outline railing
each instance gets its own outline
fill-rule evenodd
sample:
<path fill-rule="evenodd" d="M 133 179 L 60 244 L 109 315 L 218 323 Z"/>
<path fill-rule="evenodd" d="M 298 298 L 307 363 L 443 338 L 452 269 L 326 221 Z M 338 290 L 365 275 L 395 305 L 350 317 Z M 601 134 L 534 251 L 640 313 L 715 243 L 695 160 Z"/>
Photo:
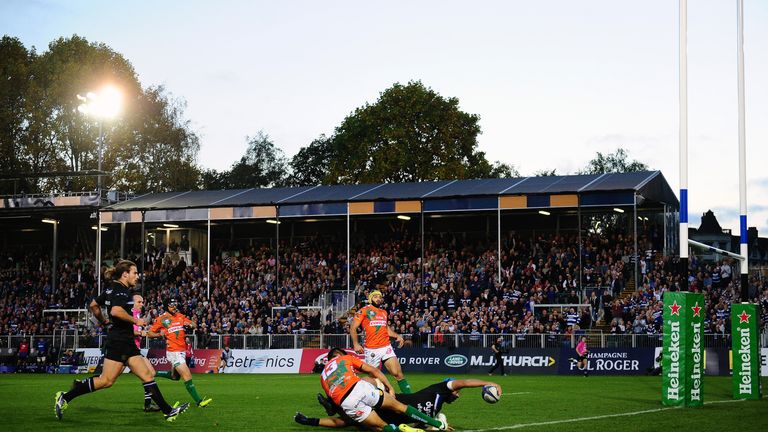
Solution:
<path fill-rule="evenodd" d="M 252 335 L 248 334 L 204 335 L 192 334 L 188 336 L 193 347 L 197 349 L 221 349 L 228 346 L 233 349 L 287 349 L 310 348 L 351 347 L 352 343 L 349 334 L 308 333 Z M 496 338 L 501 336 L 505 347 L 510 349 L 521 348 L 545 348 L 574 347 L 580 335 L 544 334 L 432 334 L 409 335 L 404 335 L 406 346 L 426 348 L 442 347 L 451 348 L 489 348 Z M 36 356 L 36 344 L 39 339 L 46 339 L 49 348 L 55 348 L 58 353 L 68 349 L 89 348 L 102 348 L 105 341 L 105 335 L 91 336 L 87 334 L 78 335 L 75 331 L 69 331 L 65 334 L 49 335 L 0 335 L 0 348 L 10 348 L 17 349 L 21 341 L 25 340 L 29 343 L 31 356 Z M 648 348 L 661 347 L 663 343 L 663 335 L 633 334 L 612 334 L 600 332 L 591 332 L 586 334 L 590 348 Z M 730 334 L 704 334 L 704 346 L 708 348 L 729 348 L 731 344 Z M 143 338 L 141 348 L 156 349 L 165 349 L 165 340 L 161 338 Z M 768 347 L 768 339 L 764 331 L 761 337 L 761 347 Z"/>
<path fill-rule="evenodd" d="M 345 315 L 355 304 L 355 298 L 354 291 L 339 290 L 335 290 L 330 292 L 331 303 L 333 310 L 334 317 L 337 319 Z"/>

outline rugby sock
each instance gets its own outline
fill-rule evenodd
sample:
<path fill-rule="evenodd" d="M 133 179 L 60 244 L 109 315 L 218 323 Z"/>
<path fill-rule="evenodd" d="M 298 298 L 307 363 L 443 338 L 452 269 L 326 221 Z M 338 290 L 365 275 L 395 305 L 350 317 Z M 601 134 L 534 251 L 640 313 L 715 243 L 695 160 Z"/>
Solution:
<path fill-rule="evenodd" d="M 393 424 L 387 424 L 387 425 L 383 427 L 382 431 L 385 432 L 396 432 L 398 431 L 398 427 Z"/>
<path fill-rule="evenodd" d="M 159 407 L 164 414 L 169 414 L 172 409 L 170 405 L 166 402 L 161 393 L 158 386 L 154 380 L 143 384 L 146 391 L 150 391 L 152 398 Z"/>
<path fill-rule="evenodd" d="M 202 399 L 197 392 L 196 388 L 194 384 L 191 379 L 189 381 L 185 381 L 185 386 L 189 394 L 192 396 L 196 403 L 201 403 Z"/>
<path fill-rule="evenodd" d="M 173 380 L 173 372 L 171 371 L 157 371 L 156 374 L 157 377 L 160 377 Z"/>
<path fill-rule="evenodd" d="M 145 387 L 144 389 L 144 408 L 147 409 L 151 405 L 152 395 Z"/>
<path fill-rule="evenodd" d="M 407 394 L 411 394 L 412 390 L 410 385 L 407 380 L 405 378 L 396 382 L 398 383 L 401 393 Z"/>
<path fill-rule="evenodd" d="M 405 415 L 417 421 L 439 428 L 442 426 L 441 422 L 433 418 L 413 407 L 407 404 Z"/>
<path fill-rule="evenodd" d="M 82 380 L 77 380 L 73 382 L 73 386 L 68 392 L 63 395 L 64 399 L 68 402 L 77 397 L 94 391 L 96 390 L 94 384 L 93 377 Z"/>

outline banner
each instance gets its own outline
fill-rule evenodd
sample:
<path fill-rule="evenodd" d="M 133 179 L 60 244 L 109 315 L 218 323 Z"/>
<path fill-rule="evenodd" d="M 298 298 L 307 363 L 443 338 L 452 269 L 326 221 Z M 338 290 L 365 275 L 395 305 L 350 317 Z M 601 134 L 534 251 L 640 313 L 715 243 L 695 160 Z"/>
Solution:
<path fill-rule="evenodd" d="M 490 349 L 474 348 L 460 348 L 456 349 L 438 348 L 425 349 L 421 348 L 403 348 L 395 350 L 402 369 L 405 373 L 414 372 L 424 372 L 454 375 L 470 373 L 488 373 L 495 361 L 494 357 Z M 559 355 L 559 349 L 540 349 L 520 348 L 510 350 L 510 352 L 502 356 L 506 373 L 523 374 L 556 374 Z M 497 368 L 498 373 L 502 372 Z"/>
<path fill-rule="evenodd" d="M 533 348 L 513 348 L 507 353 L 502 356 L 506 373 L 519 374 L 557 374 L 559 361 L 562 358 L 560 354 L 560 349 L 554 348 L 537 349 Z M 458 353 L 453 355 L 465 355 L 468 359 L 469 363 L 467 372 L 480 374 L 488 372 L 493 365 L 495 361 L 494 357 L 490 349 L 466 349 L 466 354 L 462 353 Z M 460 358 L 451 359 L 450 357 L 445 359 L 447 363 L 460 363 Z M 462 350 L 456 350 L 455 353 Z"/>
<path fill-rule="evenodd" d="M 94 373 L 102 358 L 103 354 L 100 348 L 82 348 L 75 351 L 79 353 L 83 353 L 82 356 L 85 366 L 84 364 L 85 369 L 82 373 Z"/>
<path fill-rule="evenodd" d="M 587 358 L 587 369 L 590 374 L 601 375 L 644 375 L 654 368 L 654 350 L 651 348 L 608 348 L 606 349 L 593 349 L 589 351 Z M 583 373 L 583 371 L 579 370 L 575 362 L 568 361 L 569 358 L 575 358 L 576 354 L 575 349 L 569 348 L 562 348 L 560 355 L 560 359 L 566 359 L 559 364 L 558 373 L 564 375 L 574 375 Z"/>
<path fill-rule="evenodd" d="M 697 407 L 703 406 L 703 378 L 705 362 L 704 355 L 704 339 L 703 335 L 704 323 L 704 315 L 706 314 L 704 294 L 692 293 L 686 293 L 685 321 L 687 322 L 686 341 L 686 353 L 689 357 L 685 368 L 687 392 L 685 394 L 685 402 L 686 406 Z"/>
<path fill-rule="evenodd" d="M 221 354 L 222 350 L 216 349 L 193 349 L 194 367 L 190 368 L 191 373 L 217 373 L 221 359 Z M 162 349 L 150 349 L 145 355 L 156 371 L 164 371 L 171 370 L 171 365 L 166 356 L 166 350 Z"/>
<path fill-rule="evenodd" d="M 733 376 L 733 399 L 760 399 L 761 395 L 760 382 L 760 351 L 758 345 L 759 334 L 758 329 L 759 314 L 757 309 L 757 305 L 740 303 L 733 303 L 731 307 Z"/>
<path fill-rule="evenodd" d="M 305 374 L 306 373 L 313 373 L 317 364 L 321 364 L 323 368 L 327 361 L 327 355 L 330 349 L 323 349 L 314 348 L 310 349 L 303 349 L 300 362 L 299 373 Z M 358 355 L 351 349 L 346 349 L 348 354 L 355 355 L 362 360 L 364 360 L 364 355 Z"/>
<path fill-rule="evenodd" d="M 223 373 L 299 373 L 300 365 L 302 357 L 302 349 L 274 349 L 270 350 L 231 350 L 231 357 L 224 366 Z"/>
<path fill-rule="evenodd" d="M 689 292 L 665 292 L 664 297 L 664 312 L 662 378 L 662 403 L 666 406 L 703 406 L 702 378 L 704 369 L 703 318 L 705 305 L 703 295 Z"/>

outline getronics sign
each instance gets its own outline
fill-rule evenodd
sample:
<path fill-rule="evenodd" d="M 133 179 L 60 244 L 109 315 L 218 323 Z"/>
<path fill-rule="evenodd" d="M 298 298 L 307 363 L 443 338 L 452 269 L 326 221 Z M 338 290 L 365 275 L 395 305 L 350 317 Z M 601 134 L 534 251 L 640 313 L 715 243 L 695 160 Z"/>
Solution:
<path fill-rule="evenodd" d="M 274 349 L 272 350 L 231 350 L 231 357 L 224 366 L 223 372 L 228 373 L 298 373 L 302 355 L 302 349 Z"/>
<path fill-rule="evenodd" d="M 739 304 L 734 303 L 731 310 L 732 326 L 733 399 L 760 399 L 761 395 L 760 380 L 760 352 L 758 344 L 758 309 L 756 305 L 743 303 Z"/>

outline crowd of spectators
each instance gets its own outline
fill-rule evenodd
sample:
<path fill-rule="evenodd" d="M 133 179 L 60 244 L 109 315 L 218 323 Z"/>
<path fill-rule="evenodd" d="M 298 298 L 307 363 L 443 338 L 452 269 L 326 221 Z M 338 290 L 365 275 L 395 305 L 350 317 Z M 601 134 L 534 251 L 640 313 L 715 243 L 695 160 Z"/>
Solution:
<path fill-rule="evenodd" d="M 500 258 L 494 242 L 467 239 L 462 233 L 435 235 L 426 240 L 423 256 L 418 238 L 403 231 L 392 237 L 363 239 L 354 245 L 349 268 L 352 290 L 359 305 L 373 288 L 382 290 L 394 330 L 409 336 L 414 344 L 423 344 L 431 333 L 438 343 L 445 335 L 518 334 L 568 334 L 593 326 L 598 320 L 609 324 L 611 333 L 658 334 L 661 330 L 663 292 L 677 288 L 680 268 L 676 260 L 656 252 L 650 235 L 643 233 L 640 243 L 647 252 L 635 255 L 633 238 L 606 229 L 584 236 L 580 249 L 576 233 L 524 235 L 509 233 L 503 238 Z M 349 315 L 336 316 L 305 307 L 334 290 L 347 289 L 345 246 L 332 239 L 320 237 L 297 244 L 281 242 L 279 260 L 269 245 L 219 249 L 211 264 L 211 277 L 209 285 L 206 263 L 198 258 L 195 262 L 175 261 L 161 248 L 146 255 L 144 288 L 148 320 L 162 314 L 165 300 L 176 298 L 184 312 L 197 323 L 198 346 L 206 346 L 209 339 L 218 335 L 299 334 L 321 332 L 335 334 L 347 332 Z M 81 253 L 63 254 L 59 261 L 57 287 L 52 290 L 49 255 L 27 251 L 0 255 L 0 335 L 44 335 L 86 324 L 79 315 L 68 313 L 44 313 L 44 309 L 83 309 L 96 296 L 94 256 Z M 738 297 L 739 281 L 729 260 L 711 264 L 690 258 L 689 289 L 706 294 L 707 333 L 729 333 L 729 305 Z M 763 303 L 763 321 L 768 322 L 768 290 L 763 280 L 752 280 L 753 299 Z M 633 280 L 635 264 L 640 271 L 638 291 L 625 299 L 618 295 Z M 79 329 L 85 343 L 96 338 L 104 329 L 88 325 Z M 579 307 L 573 304 L 590 304 L 592 309 Z M 117 258 L 108 254 L 107 265 Z"/>

